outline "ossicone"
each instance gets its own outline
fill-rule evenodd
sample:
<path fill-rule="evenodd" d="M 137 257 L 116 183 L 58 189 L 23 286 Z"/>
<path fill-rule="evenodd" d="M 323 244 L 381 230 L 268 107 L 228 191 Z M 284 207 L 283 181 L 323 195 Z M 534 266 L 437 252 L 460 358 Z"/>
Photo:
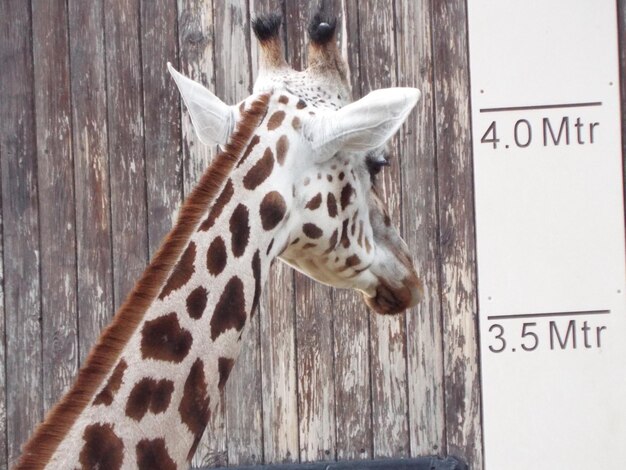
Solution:
<path fill-rule="evenodd" d="M 252 20 L 252 26 L 255 36 L 261 43 L 280 36 L 280 28 L 282 24 L 282 15 L 277 12 L 271 12 L 271 13 L 259 15 Z"/>
<path fill-rule="evenodd" d="M 322 46 L 335 39 L 335 35 L 337 23 L 337 17 L 332 17 L 320 10 L 312 18 L 309 23 L 308 32 L 311 43 L 314 45 Z"/>
<path fill-rule="evenodd" d="M 259 57 L 259 68 L 261 74 L 273 71 L 271 70 L 282 68 L 287 66 L 284 56 L 280 35 L 280 31 L 282 23 L 282 15 L 276 11 L 271 13 L 259 15 L 252 20 L 252 29 L 261 46 Z"/>

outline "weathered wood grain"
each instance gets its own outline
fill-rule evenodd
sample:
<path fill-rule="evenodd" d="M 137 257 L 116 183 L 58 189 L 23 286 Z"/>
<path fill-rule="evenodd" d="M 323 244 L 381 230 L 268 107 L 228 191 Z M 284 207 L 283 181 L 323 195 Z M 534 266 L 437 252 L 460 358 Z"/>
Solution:
<path fill-rule="evenodd" d="M 432 14 L 435 114 L 437 138 L 436 152 L 439 210 L 441 299 L 443 316 L 444 385 L 447 453 L 465 458 L 472 468 L 482 469 L 483 464 L 482 452 L 481 403 L 478 357 L 477 300 L 475 265 L 476 256 L 474 228 L 472 163 L 469 104 L 469 69 L 467 49 L 466 4 L 461 0 L 446 2 L 432 2 Z"/>
<path fill-rule="evenodd" d="M 434 112 L 432 76 L 432 51 L 430 6 L 428 2 L 413 2 L 395 1 L 396 22 L 397 72 L 397 86 L 419 87 L 423 97 L 399 133 L 399 161 L 402 190 L 402 232 L 411 252 L 416 270 L 424 286 L 424 298 L 416 308 L 407 311 L 406 316 L 409 423 L 411 456 L 427 455 L 443 452 L 444 420 L 442 334 L 438 260 L 439 250 L 438 236 Z"/>
<path fill-rule="evenodd" d="M 19 455 L 21 445 L 43 416 L 41 323 L 40 312 L 38 194 L 36 162 L 34 100 L 30 3 L 22 0 L 0 1 L 0 66 L 2 73 L 0 88 L 0 152 L 1 159 L 4 260 L 5 324 L 7 358 L 6 363 L 6 417 L 8 462 L 12 463 Z"/>
<path fill-rule="evenodd" d="M 146 191 L 144 160 L 144 129 L 141 73 L 139 0 L 107 3 L 105 18 L 108 122 L 112 233 L 114 304 L 118 308 L 146 266 L 148 253 L 147 238 Z"/>
<path fill-rule="evenodd" d="M 160 245 L 162 240 L 172 227 L 176 213 L 182 199 L 182 159 L 180 149 L 180 110 L 178 92 L 171 79 L 166 66 L 167 61 L 177 64 L 178 40 L 176 32 L 177 14 L 176 4 L 167 0 L 141 0 L 141 46 L 144 119 L 145 159 L 147 198 L 149 252 L 151 256 Z"/>
<path fill-rule="evenodd" d="M 211 90 L 215 91 L 214 36 L 213 2 L 202 0 L 178 0 L 179 69 L 182 73 L 199 82 Z M 183 109 L 181 115 L 181 123 L 183 170 L 183 194 L 188 194 L 195 185 L 204 171 L 208 166 L 215 151 L 214 147 L 202 144 L 195 134 L 188 111 Z M 176 88 L 173 80 L 169 78 L 169 87 Z M 180 99 L 181 106 L 185 107 Z"/>
<path fill-rule="evenodd" d="M 302 462 L 334 459 L 336 441 L 334 411 L 335 406 L 333 376 L 333 359 L 332 302 L 329 288 L 314 285 L 311 280 L 300 273 L 295 273 L 296 310 L 296 341 L 300 456 Z"/>
<path fill-rule="evenodd" d="M 78 369 L 77 359 L 78 353 L 76 294 L 75 216 L 73 174 L 69 56 L 66 3 L 52 0 L 33 1 L 32 21 L 37 157 L 39 200 L 40 260 L 42 325 L 43 389 L 44 409 L 48 410 L 71 384 Z"/>
<path fill-rule="evenodd" d="M 372 455 L 373 438 L 370 390 L 369 313 L 360 295 L 349 290 L 334 290 L 333 295 L 333 332 L 335 341 L 334 350 L 335 373 L 334 377 L 336 402 L 335 411 L 337 444 L 336 449 L 336 457 L 340 460 L 370 459 Z M 342 54 L 347 61 L 348 67 L 353 73 L 351 77 L 354 96 L 360 96 L 358 9 L 355 1 L 351 0 L 341 2 L 338 14 L 340 21 L 339 32 Z"/>
<path fill-rule="evenodd" d="M 298 409 L 298 399 L 296 379 L 296 358 L 295 335 L 295 298 L 292 268 L 278 261 L 274 263 L 268 283 L 263 294 L 260 313 L 262 382 L 263 416 L 264 463 L 276 463 L 297 462 L 299 458 Z"/>
<path fill-rule="evenodd" d="M 6 379 L 6 364 L 7 356 L 5 348 L 6 342 L 5 327 L 7 318 L 4 306 L 4 256 L 2 239 L 3 227 L 3 221 L 2 212 L 0 209 L 0 469 L 6 470 L 8 468 L 7 449 L 7 424 L 6 401 L 7 394 Z M 0 144 L 0 162 L 3 160 L 1 152 L 2 148 Z"/>
<path fill-rule="evenodd" d="M 370 316 L 372 397 L 372 409 L 373 427 L 376 431 L 373 437 L 373 457 L 403 457 L 409 455 L 409 437 L 407 415 L 408 407 L 406 365 L 406 337 L 404 315 L 394 316 L 381 316 L 371 311 Z M 359 2 L 359 35 L 361 39 L 359 50 L 361 89 L 363 96 L 375 89 L 393 86 L 396 80 L 393 3 L 373 0 Z M 397 141 L 394 137 L 392 143 L 393 164 L 382 173 L 377 182 L 394 224 L 400 225 L 401 213 L 400 164 L 402 157 L 398 152 Z M 375 40 L 366 40 L 362 38 L 375 38 Z"/>
<path fill-rule="evenodd" d="M 79 363 L 83 362 L 104 326 L 110 321 L 113 311 L 112 262 L 109 173 L 106 80 L 104 42 L 103 5 L 101 1 L 85 2 L 78 0 L 70 0 L 68 4 L 71 77 L 72 122 L 76 224 L 77 297 L 79 343 Z"/>

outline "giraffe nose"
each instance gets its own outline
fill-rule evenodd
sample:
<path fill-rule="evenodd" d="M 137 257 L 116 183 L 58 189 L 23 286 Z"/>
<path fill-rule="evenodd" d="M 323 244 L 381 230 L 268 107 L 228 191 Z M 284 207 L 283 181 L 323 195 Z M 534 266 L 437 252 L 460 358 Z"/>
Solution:
<path fill-rule="evenodd" d="M 382 279 L 379 279 L 379 283 L 376 288 L 374 297 L 363 296 L 366 304 L 375 311 L 380 314 L 390 315 L 399 313 L 415 305 L 423 297 L 423 292 L 421 284 L 415 273 L 413 271 L 410 275 L 403 279 L 399 286 L 395 287 Z"/>

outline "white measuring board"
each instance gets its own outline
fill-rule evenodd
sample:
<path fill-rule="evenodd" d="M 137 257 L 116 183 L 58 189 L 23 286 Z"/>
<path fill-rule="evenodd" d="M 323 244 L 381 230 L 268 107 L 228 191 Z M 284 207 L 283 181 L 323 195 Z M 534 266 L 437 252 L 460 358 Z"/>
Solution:
<path fill-rule="evenodd" d="M 474 163 L 482 387 L 486 470 L 535 470 L 613 468 L 626 442 L 626 279 L 616 3 L 612 0 L 468 0 L 468 17 Z"/>

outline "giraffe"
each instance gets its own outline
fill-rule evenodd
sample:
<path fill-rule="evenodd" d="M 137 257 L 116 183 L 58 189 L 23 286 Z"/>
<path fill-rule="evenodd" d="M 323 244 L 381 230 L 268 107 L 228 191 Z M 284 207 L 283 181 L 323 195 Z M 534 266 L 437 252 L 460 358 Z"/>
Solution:
<path fill-rule="evenodd" d="M 367 305 L 380 314 L 396 314 L 417 303 L 422 291 L 406 245 L 392 225 L 376 186 L 376 174 L 390 162 L 386 143 L 398 130 L 419 99 L 419 91 L 411 88 L 380 89 L 353 103 L 345 65 L 336 46 L 336 20 L 316 13 L 309 26 L 309 64 L 305 71 L 294 71 L 285 62 L 280 39 L 281 15 L 269 14 L 254 19 L 253 29 L 260 45 L 260 70 L 252 95 L 237 105 L 228 106 L 200 84 L 182 75 L 167 63 L 202 143 L 219 144 L 221 149 L 179 211 L 177 222 L 84 363 L 72 388 L 50 412 L 26 445 L 15 469 L 180 469 L 187 468 L 236 360 L 249 318 L 253 317 L 272 262 L 278 258 L 316 280 L 332 286 L 360 290 Z"/>

